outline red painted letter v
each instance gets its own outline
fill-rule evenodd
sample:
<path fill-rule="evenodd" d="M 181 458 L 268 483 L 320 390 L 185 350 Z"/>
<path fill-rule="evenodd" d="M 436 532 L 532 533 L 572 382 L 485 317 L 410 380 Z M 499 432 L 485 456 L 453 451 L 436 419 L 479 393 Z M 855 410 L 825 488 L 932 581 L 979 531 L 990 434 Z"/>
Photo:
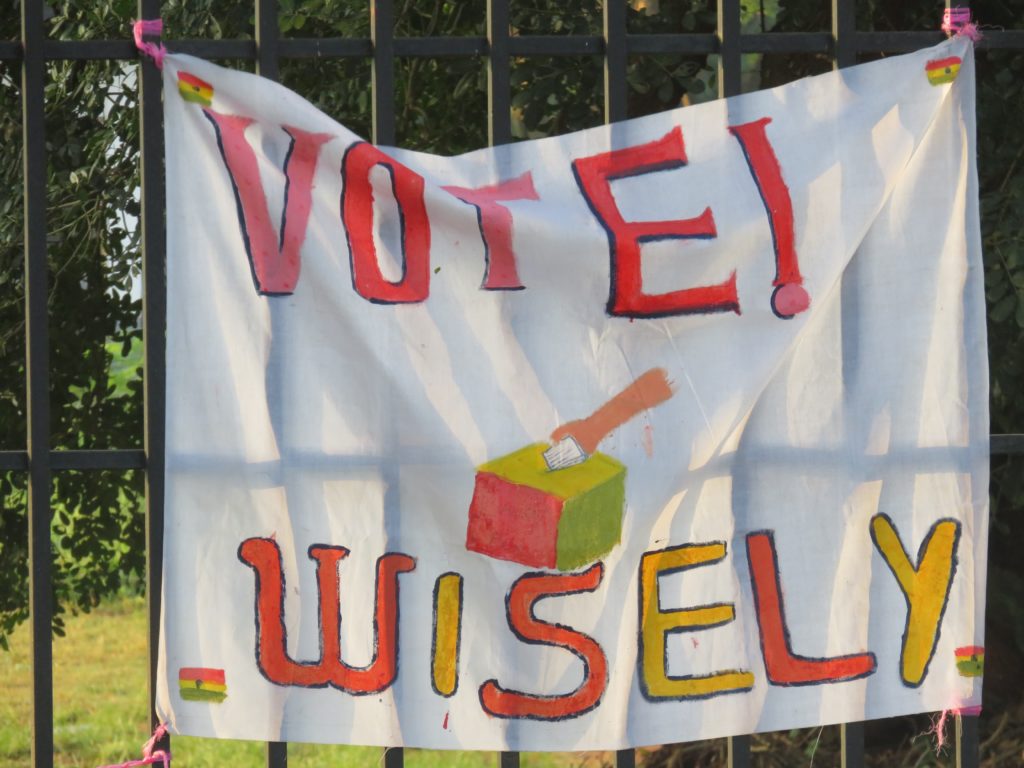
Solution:
<path fill-rule="evenodd" d="M 312 183 L 321 146 L 333 138 L 328 134 L 311 133 L 287 126 L 282 127 L 291 139 L 283 170 L 286 180 L 279 233 L 271 223 L 268 205 L 255 153 L 245 137 L 245 129 L 255 121 L 247 117 L 220 114 L 211 109 L 203 109 L 204 114 L 215 128 L 219 148 L 234 189 L 241 232 L 257 292 L 264 295 L 287 295 L 293 293 L 300 274 L 300 250 L 304 240 L 312 204 Z"/>

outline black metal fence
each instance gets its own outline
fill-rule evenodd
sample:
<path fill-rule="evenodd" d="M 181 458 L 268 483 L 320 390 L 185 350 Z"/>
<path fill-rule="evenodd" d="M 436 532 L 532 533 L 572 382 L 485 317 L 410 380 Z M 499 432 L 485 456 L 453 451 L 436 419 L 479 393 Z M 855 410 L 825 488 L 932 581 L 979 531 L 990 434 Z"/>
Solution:
<path fill-rule="evenodd" d="M 144 447 L 140 450 L 55 450 L 52 446 L 47 246 L 47 146 L 45 132 L 45 86 L 47 62 L 86 60 L 131 61 L 139 58 L 127 32 L 120 40 L 53 40 L 45 34 L 47 6 L 42 0 L 21 0 L 21 40 L 0 42 L 0 62 L 20 63 L 23 136 L 27 444 L 23 450 L 0 451 L 0 471 L 27 472 L 30 568 L 30 610 L 33 696 L 32 759 L 36 767 L 52 766 L 54 761 L 53 716 L 51 493 L 54 472 L 144 469 L 146 480 L 147 599 L 151 705 L 153 700 L 160 607 L 164 474 L 165 303 L 163 138 L 160 76 L 151 62 L 142 61 L 140 82 L 141 227 L 145 356 L 145 410 Z M 293 38 L 280 35 L 277 0 L 255 0 L 255 39 L 177 40 L 169 48 L 209 58 L 255 61 L 260 75 L 277 80 L 281 60 L 318 58 L 368 61 L 372 75 L 372 140 L 380 144 L 396 142 L 396 60 L 403 58 L 477 58 L 486 61 L 488 138 L 491 145 L 512 141 L 511 63 L 517 56 L 604 57 L 604 120 L 613 121 L 627 118 L 627 64 L 631 55 L 717 55 L 718 96 L 740 93 L 742 55 L 752 53 L 827 57 L 834 67 L 849 66 L 860 58 L 913 50 L 940 42 L 941 31 L 858 31 L 855 0 L 830 0 L 831 31 L 741 34 L 741 0 L 718 0 L 716 32 L 632 34 L 627 29 L 627 0 L 604 0 L 602 35 L 510 35 L 510 0 L 486 0 L 486 35 L 451 37 L 396 37 L 394 0 L 370 0 L 369 38 Z M 979 765 L 978 718 L 964 717 L 956 720 L 956 766 Z M 863 766 L 865 761 L 863 723 L 841 725 L 842 766 Z M 979 47 L 991 49 L 1024 49 L 1024 30 L 988 31 Z M 751 765 L 750 736 L 728 739 L 728 764 L 738 767 Z M 995 455 L 1024 453 L 1024 435 L 992 435 L 992 448 Z M 287 744 L 267 744 L 267 766 L 286 766 Z M 161 0 L 139 0 L 138 18 L 160 17 Z M 404 765 L 402 749 L 386 749 L 383 763 L 389 768 Z M 615 759 L 620 768 L 636 764 L 634 751 L 620 750 Z M 519 753 L 501 753 L 497 760 L 503 768 L 519 765 Z M 938 28 L 943 6 L 936 2 L 933 25 Z"/>

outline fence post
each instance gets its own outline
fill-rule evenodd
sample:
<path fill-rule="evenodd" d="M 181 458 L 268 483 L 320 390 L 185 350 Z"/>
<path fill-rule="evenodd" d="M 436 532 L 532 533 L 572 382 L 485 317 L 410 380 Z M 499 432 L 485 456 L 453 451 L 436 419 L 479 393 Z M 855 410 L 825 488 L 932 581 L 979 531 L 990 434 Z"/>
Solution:
<path fill-rule="evenodd" d="M 257 51 L 256 73 L 265 78 L 276 82 L 279 78 L 278 44 L 279 38 L 278 11 L 277 0 L 256 0 L 255 11 L 255 28 Z M 267 742 L 265 754 L 267 768 L 287 768 L 288 742 Z"/>
<path fill-rule="evenodd" d="M 862 768 L 864 764 L 864 726 L 862 721 L 854 723 L 845 723 L 840 726 L 841 748 L 841 768 Z"/>
<path fill-rule="evenodd" d="M 727 765 L 731 768 L 749 768 L 751 762 L 750 758 L 751 754 L 751 744 L 749 735 L 729 737 L 727 740 Z"/>
<path fill-rule="evenodd" d="M 977 768 L 980 763 L 980 750 L 978 726 L 980 717 L 972 715 L 956 715 L 956 768 Z"/>
<path fill-rule="evenodd" d="M 980 762 L 979 719 L 978 715 L 956 715 L 956 768 L 977 768 Z M 947 9 L 954 7 L 969 10 L 971 5 L 969 0 L 946 0 L 945 5 Z"/>
<path fill-rule="evenodd" d="M 717 71 L 719 97 L 724 98 L 740 94 L 742 85 L 741 76 L 742 61 L 740 40 L 741 20 L 741 11 L 740 0 L 719 0 L 718 5 L 717 32 L 719 53 Z"/>
<path fill-rule="evenodd" d="M 141 251 L 143 283 L 144 396 L 145 503 L 147 648 L 149 661 L 148 694 L 150 725 L 155 728 L 159 720 L 155 708 L 161 613 L 165 462 L 165 336 L 166 314 L 165 241 L 165 194 L 163 160 L 163 113 L 161 101 L 162 84 L 160 70 L 150 61 L 140 56 L 139 76 Z M 140 0 L 137 7 L 139 19 L 154 19 L 160 16 L 160 0 Z M 170 748 L 168 736 L 159 746 L 164 749 Z"/>
<path fill-rule="evenodd" d="M 491 147 L 508 143 L 512 140 L 510 120 L 510 64 L 509 41 L 509 15 L 508 0 L 487 0 L 487 20 L 488 50 L 487 60 L 488 126 L 488 142 Z"/>
<path fill-rule="evenodd" d="M 857 51 L 854 38 L 856 30 L 855 0 L 831 0 L 833 70 L 837 70 L 856 64 Z M 864 728 L 862 722 L 840 724 L 841 758 L 841 768 L 861 768 L 864 764 Z M 847 301 L 852 301 L 853 297 L 849 296 L 848 291 L 843 294 Z"/>
<path fill-rule="evenodd" d="M 726 98 L 740 94 L 742 89 L 742 61 L 740 36 L 741 28 L 741 9 L 740 0 L 718 0 L 717 32 L 719 53 L 717 69 L 718 91 L 719 98 Z M 747 768 L 750 764 L 750 735 L 741 735 L 727 738 L 727 763 L 730 768 Z"/>
<path fill-rule="evenodd" d="M 373 51 L 371 81 L 372 99 L 372 141 L 377 145 L 394 145 L 396 134 L 394 100 L 394 28 L 395 24 L 393 0 L 372 0 L 371 9 L 371 38 Z"/>
<path fill-rule="evenodd" d="M 50 535 L 51 511 L 50 421 L 49 378 L 47 239 L 46 225 L 47 179 L 45 132 L 45 108 L 44 7 L 42 2 L 21 2 L 22 66 L 22 95 L 24 199 L 24 233 L 27 448 L 29 467 L 27 503 L 29 550 L 29 591 L 32 679 L 32 764 L 39 768 L 53 765 L 52 559 Z"/>
<path fill-rule="evenodd" d="M 604 106 L 605 122 L 610 123 L 627 119 L 627 99 L 628 93 L 626 76 L 628 64 L 628 57 L 626 33 L 627 17 L 625 0 L 604 0 L 603 21 L 605 45 L 604 66 Z"/>
<path fill-rule="evenodd" d="M 833 68 L 838 69 L 855 65 L 857 52 L 854 38 L 856 29 L 856 18 L 854 0 L 832 0 L 832 28 Z"/>

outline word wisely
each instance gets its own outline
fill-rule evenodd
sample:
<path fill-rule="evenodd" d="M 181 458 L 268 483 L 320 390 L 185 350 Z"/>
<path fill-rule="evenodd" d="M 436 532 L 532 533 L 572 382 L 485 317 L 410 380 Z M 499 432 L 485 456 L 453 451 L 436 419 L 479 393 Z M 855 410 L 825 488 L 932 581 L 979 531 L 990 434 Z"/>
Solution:
<path fill-rule="evenodd" d="M 285 584 L 280 549 L 272 538 L 253 538 L 242 541 L 237 557 L 255 573 L 255 663 L 261 674 L 274 685 L 310 688 L 331 687 L 352 696 L 380 693 L 395 683 L 399 668 L 399 576 L 415 571 L 416 558 L 403 553 L 386 553 L 377 560 L 373 625 L 374 657 L 368 665 L 358 668 L 345 663 L 340 641 L 341 605 L 339 565 L 350 552 L 343 546 L 315 544 L 307 550 L 316 567 L 321 658 L 302 662 L 289 656 L 284 607 Z M 604 564 L 598 561 L 575 573 L 530 571 L 515 579 L 505 598 L 508 628 L 520 641 L 567 651 L 583 664 L 583 681 L 573 691 L 519 691 L 503 686 L 497 678 L 485 681 L 477 690 L 481 708 L 492 717 L 551 721 L 577 717 L 599 706 L 609 679 L 609 661 L 599 640 L 569 626 L 543 621 L 534 614 L 537 602 L 597 590 L 604 578 Z M 670 675 L 666 667 L 668 636 L 674 633 L 697 632 L 735 621 L 735 605 L 729 602 L 665 608 L 658 581 L 661 576 L 699 568 L 714 567 L 727 556 L 726 542 L 685 543 L 643 553 L 638 566 L 638 677 L 642 694 L 650 702 L 683 701 L 751 691 L 756 680 L 752 670 L 692 670 L 692 675 Z M 877 513 L 870 522 L 871 539 L 890 570 L 908 606 L 898 671 L 903 684 L 914 689 L 924 682 L 938 642 L 944 612 L 956 570 L 961 523 L 946 518 L 935 521 L 920 544 L 916 563 L 911 559 L 891 518 Z M 787 626 L 782 577 L 772 530 L 750 532 L 744 539 L 765 676 L 771 686 L 802 686 L 837 683 L 871 676 L 877 668 L 875 655 L 866 649 L 821 659 L 800 655 Z M 431 686 L 437 695 L 450 698 L 458 689 L 460 644 L 463 620 L 463 575 L 448 571 L 435 580 L 431 656 Z"/>

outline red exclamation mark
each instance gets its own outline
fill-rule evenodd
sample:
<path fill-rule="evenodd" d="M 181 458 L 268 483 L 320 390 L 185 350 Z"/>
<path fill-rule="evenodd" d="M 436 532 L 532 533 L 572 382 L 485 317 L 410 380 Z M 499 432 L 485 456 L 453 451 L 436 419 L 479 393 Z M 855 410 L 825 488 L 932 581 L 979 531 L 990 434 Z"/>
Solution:
<path fill-rule="evenodd" d="M 788 319 L 808 309 L 810 302 L 809 295 L 803 286 L 795 245 L 793 206 L 789 190 L 783 178 L 779 162 L 767 137 L 765 128 L 772 118 L 765 117 L 755 121 L 727 128 L 740 143 L 769 218 L 776 264 L 775 288 L 771 300 L 772 311 L 781 319 Z"/>

